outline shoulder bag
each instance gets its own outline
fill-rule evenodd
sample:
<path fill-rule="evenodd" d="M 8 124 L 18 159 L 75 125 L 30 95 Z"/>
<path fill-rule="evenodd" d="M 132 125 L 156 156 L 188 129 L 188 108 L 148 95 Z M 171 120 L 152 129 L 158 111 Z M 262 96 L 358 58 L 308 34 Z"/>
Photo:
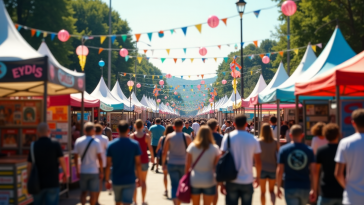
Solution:
<path fill-rule="evenodd" d="M 29 174 L 27 185 L 27 187 L 28 193 L 33 195 L 37 194 L 41 191 L 39 177 L 37 167 L 35 163 L 34 148 L 34 143 L 36 142 L 32 142 L 31 147 L 30 153 L 31 151 L 32 167 L 31 171 Z"/>
<path fill-rule="evenodd" d="M 231 181 L 237 178 L 238 172 L 237 172 L 233 156 L 232 156 L 230 144 L 230 136 L 228 133 L 227 140 L 227 149 L 223 156 L 220 158 L 216 167 L 216 181 L 219 182 Z"/>
<path fill-rule="evenodd" d="M 190 203 L 191 195 L 191 189 L 190 178 L 191 172 L 202 156 L 203 154 L 206 150 L 203 150 L 191 167 L 188 173 L 187 173 L 180 179 L 179 184 L 177 191 L 177 198 L 183 203 Z"/>
<path fill-rule="evenodd" d="M 86 149 L 85 150 L 82 155 L 81 160 L 81 164 L 87 152 L 90 145 L 94 139 L 92 137 L 91 139 L 87 145 Z"/>

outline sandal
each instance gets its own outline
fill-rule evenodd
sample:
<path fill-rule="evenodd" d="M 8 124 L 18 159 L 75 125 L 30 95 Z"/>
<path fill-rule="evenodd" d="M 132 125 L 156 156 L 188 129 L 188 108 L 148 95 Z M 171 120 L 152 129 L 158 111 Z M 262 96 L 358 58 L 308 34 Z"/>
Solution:
<path fill-rule="evenodd" d="M 163 196 L 168 198 L 168 191 L 166 190 L 163 195 Z"/>

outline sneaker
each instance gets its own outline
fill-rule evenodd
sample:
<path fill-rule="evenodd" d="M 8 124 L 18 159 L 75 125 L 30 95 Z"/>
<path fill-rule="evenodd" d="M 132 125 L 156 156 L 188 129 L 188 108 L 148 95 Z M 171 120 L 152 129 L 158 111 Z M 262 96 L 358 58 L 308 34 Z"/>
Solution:
<path fill-rule="evenodd" d="M 166 190 L 163 195 L 163 196 L 168 198 L 168 191 Z"/>
<path fill-rule="evenodd" d="M 153 171 L 155 166 L 155 164 L 153 164 L 151 168 L 151 171 Z"/>

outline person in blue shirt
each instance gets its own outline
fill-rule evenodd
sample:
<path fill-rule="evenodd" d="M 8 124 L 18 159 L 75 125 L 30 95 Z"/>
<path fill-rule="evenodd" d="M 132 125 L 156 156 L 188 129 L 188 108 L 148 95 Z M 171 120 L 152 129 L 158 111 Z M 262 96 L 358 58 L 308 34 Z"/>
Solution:
<path fill-rule="evenodd" d="M 312 149 L 303 143 L 302 142 L 304 135 L 302 127 L 299 125 L 292 125 L 290 132 L 290 136 L 293 142 L 285 145 L 280 148 L 278 155 L 278 165 L 276 173 L 276 180 L 278 189 L 277 196 L 278 198 L 282 198 L 281 185 L 283 173 L 285 174 L 285 181 L 284 185 L 285 193 L 285 198 L 287 205 L 295 204 L 296 205 L 306 205 L 309 199 L 314 202 L 316 200 L 317 188 L 315 170 L 315 160 L 314 155 Z"/>
<path fill-rule="evenodd" d="M 218 126 L 217 127 L 218 123 L 217 120 L 213 119 L 211 119 L 207 121 L 207 125 L 209 126 L 213 133 L 213 137 L 215 141 L 216 145 L 220 146 L 219 147 L 220 149 L 221 145 L 221 144 L 223 137 L 220 133 L 217 132 Z"/>
<path fill-rule="evenodd" d="M 146 122 L 147 124 L 148 130 L 150 128 L 151 124 L 150 119 L 149 121 L 149 117 Z"/>
<path fill-rule="evenodd" d="M 134 191 L 136 187 L 136 183 L 142 186 L 146 183 L 142 180 L 141 157 L 140 159 L 141 153 L 140 147 L 138 142 L 132 139 L 128 138 L 129 128 L 128 122 L 124 120 L 120 121 L 117 129 L 119 133 L 120 137 L 112 141 L 109 145 L 107 151 L 107 164 L 105 178 L 106 184 L 106 188 L 109 189 L 111 188 L 110 174 L 110 170 L 111 166 L 113 167 L 112 178 L 112 187 L 114 191 L 116 205 L 129 205 L 133 203 L 133 199 Z"/>
<path fill-rule="evenodd" d="M 189 122 L 187 121 L 185 121 L 185 125 L 182 130 L 183 133 L 185 133 L 189 134 L 192 138 L 193 140 L 194 138 L 194 130 L 190 127 L 189 126 Z"/>
<path fill-rule="evenodd" d="M 156 166 L 156 173 L 159 173 L 158 168 L 157 150 L 158 142 L 159 144 L 159 139 L 164 135 L 165 127 L 161 125 L 161 120 L 162 119 L 158 118 L 155 120 L 156 124 L 150 127 L 149 130 L 149 134 L 151 137 L 151 143 L 153 150 L 155 158 L 150 160 L 154 163 L 153 164 L 150 170 L 154 170 L 155 164 Z"/>

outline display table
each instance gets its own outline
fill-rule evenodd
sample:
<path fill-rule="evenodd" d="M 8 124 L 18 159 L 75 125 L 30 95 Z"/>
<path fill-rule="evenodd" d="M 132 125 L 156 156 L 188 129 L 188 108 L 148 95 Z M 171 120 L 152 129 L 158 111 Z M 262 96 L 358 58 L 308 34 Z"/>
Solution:
<path fill-rule="evenodd" d="M 32 196 L 27 194 L 27 175 L 28 177 L 27 170 L 27 156 L 23 155 L 19 155 L 15 156 L 0 157 L 0 200 L 4 200 L 8 199 L 9 204 L 20 205 L 24 205 L 29 204 L 33 202 Z"/>

